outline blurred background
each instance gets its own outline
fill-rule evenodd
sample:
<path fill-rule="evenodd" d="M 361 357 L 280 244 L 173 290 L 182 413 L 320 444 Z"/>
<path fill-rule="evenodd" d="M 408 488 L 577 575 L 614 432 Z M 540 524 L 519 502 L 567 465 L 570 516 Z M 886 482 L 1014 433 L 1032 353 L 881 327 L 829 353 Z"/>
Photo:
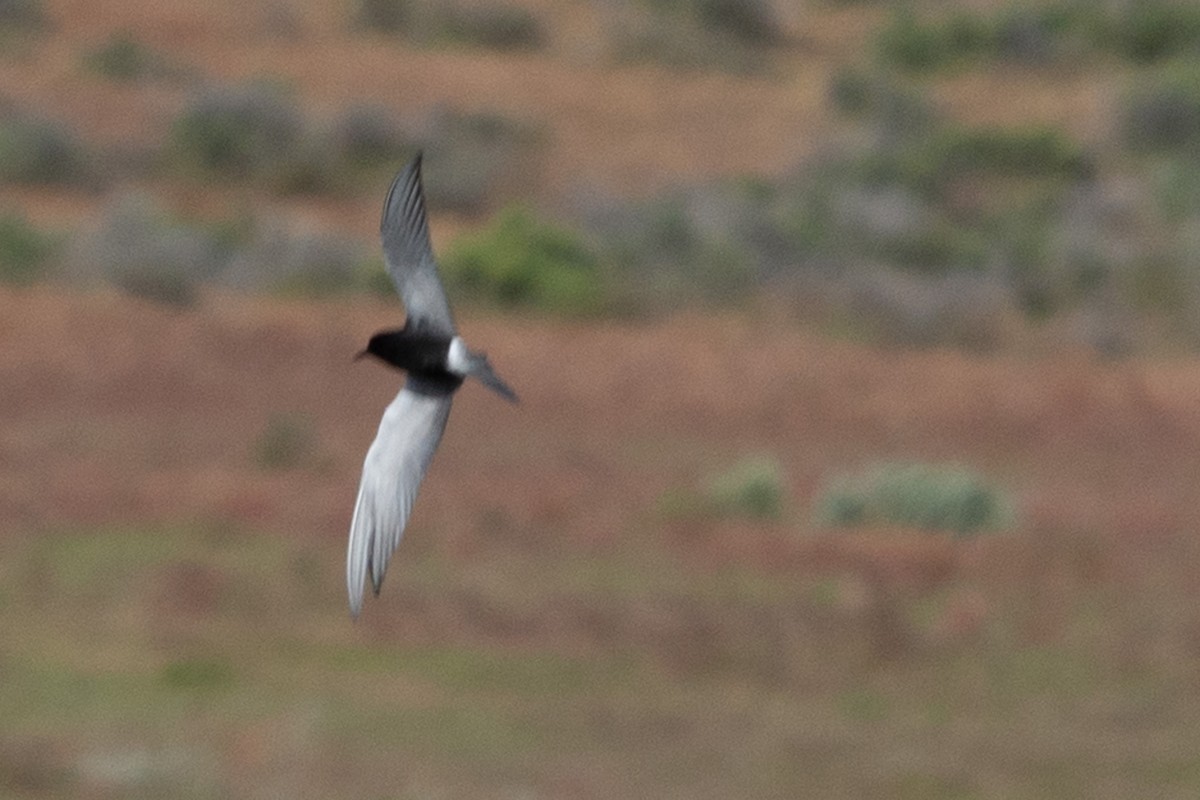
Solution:
<path fill-rule="evenodd" d="M 0 0 L 0 798 L 114 798 L 1195 798 L 1200 791 L 1200 478 L 1200 4 L 1172 0 L 892 2 L 864 0 L 112 0 Z M 353 357 L 374 330 L 400 325 L 403 310 L 382 269 L 376 222 L 391 175 L 422 148 L 433 238 L 466 340 L 484 348 L 524 401 L 513 409 L 472 385 L 462 392 L 382 594 L 352 623 L 344 600 L 343 549 L 363 456 L 401 376 Z"/>

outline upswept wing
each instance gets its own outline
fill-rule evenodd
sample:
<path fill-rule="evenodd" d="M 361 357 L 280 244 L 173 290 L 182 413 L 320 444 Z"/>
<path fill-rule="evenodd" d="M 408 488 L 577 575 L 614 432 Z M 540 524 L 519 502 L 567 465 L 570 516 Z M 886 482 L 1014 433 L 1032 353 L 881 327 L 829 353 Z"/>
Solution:
<path fill-rule="evenodd" d="M 438 274 L 437 266 L 431 247 L 421 180 L 422 154 L 418 155 L 395 177 L 385 201 L 381 222 L 381 233 L 386 267 L 403 301 L 410 321 L 429 332 L 451 337 L 455 334 L 455 327 L 446 295 Z"/>
<path fill-rule="evenodd" d="M 452 388 L 411 375 L 404 387 L 384 412 L 377 435 L 365 458 L 362 477 L 351 525 L 347 559 L 347 582 L 351 614 L 357 616 L 361 608 L 366 576 L 370 575 L 374 592 L 378 595 L 389 560 L 400 541 L 420 485 L 445 429 L 452 401 Z"/>

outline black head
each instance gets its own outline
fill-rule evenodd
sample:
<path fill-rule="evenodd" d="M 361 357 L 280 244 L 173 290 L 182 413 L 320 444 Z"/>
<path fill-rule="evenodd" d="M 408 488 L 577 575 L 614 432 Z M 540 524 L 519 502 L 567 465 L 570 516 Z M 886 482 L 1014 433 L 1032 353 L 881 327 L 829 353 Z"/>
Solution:
<path fill-rule="evenodd" d="M 405 329 L 392 329 L 378 332 L 372 335 L 366 347 L 356 355 L 355 361 L 369 355 L 395 366 L 403 366 L 407 359 L 410 349 Z"/>
<path fill-rule="evenodd" d="M 394 367 L 417 372 L 444 372 L 449 344 L 449 339 L 438 337 L 432 337 L 406 327 L 407 328 L 381 331 L 372 336 L 366 348 L 358 354 L 356 358 L 371 355 Z"/>

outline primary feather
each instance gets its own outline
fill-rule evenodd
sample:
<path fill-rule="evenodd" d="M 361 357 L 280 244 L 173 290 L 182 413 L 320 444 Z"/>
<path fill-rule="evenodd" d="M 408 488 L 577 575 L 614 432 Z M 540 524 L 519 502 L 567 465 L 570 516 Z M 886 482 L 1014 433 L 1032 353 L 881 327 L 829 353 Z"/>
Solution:
<path fill-rule="evenodd" d="M 381 220 L 381 233 L 386 267 L 403 301 L 410 323 L 429 332 L 451 337 L 455 336 L 455 327 L 445 292 L 438 274 L 437 266 L 431 247 L 421 181 L 421 157 L 419 153 L 395 178 L 386 198 Z"/>
<path fill-rule="evenodd" d="M 351 612 L 356 617 L 361 608 L 366 578 L 369 573 L 374 592 L 378 594 L 389 561 L 400 541 L 420 485 L 443 434 L 453 398 L 450 390 L 414 376 L 409 378 L 405 385 L 385 411 L 376 436 L 365 458 L 362 477 L 351 525 L 347 559 L 347 582 Z"/>

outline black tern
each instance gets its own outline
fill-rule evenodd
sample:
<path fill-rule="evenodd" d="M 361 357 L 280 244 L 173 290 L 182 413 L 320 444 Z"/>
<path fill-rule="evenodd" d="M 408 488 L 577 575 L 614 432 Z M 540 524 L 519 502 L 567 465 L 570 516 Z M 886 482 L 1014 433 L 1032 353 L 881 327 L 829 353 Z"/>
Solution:
<path fill-rule="evenodd" d="M 370 355 L 408 373 L 401 391 L 385 410 L 377 434 L 366 455 L 350 531 L 347 560 L 347 583 L 351 615 L 356 617 L 361 609 L 365 578 L 369 573 L 375 594 L 379 593 L 389 560 L 400 541 L 420 485 L 444 432 L 454 394 L 467 377 L 474 377 L 512 403 L 518 401 L 514 392 L 494 373 L 484 354 L 469 351 L 456 330 L 430 242 L 421 181 L 421 157 L 419 153 L 395 178 L 386 197 L 381 220 L 381 232 L 386 268 L 407 310 L 404 328 L 377 332 L 358 357 Z"/>

